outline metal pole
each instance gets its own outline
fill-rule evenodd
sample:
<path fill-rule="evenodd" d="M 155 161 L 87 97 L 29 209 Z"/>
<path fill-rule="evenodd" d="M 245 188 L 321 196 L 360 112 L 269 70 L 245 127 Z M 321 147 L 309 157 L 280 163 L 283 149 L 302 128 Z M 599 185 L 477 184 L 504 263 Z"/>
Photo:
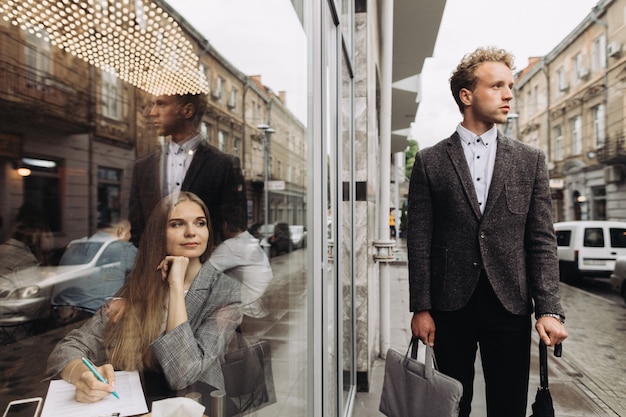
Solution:
<path fill-rule="evenodd" d="M 264 234 L 266 238 L 266 245 L 264 249 L 268 258 L 270 257 L 270 249 L 268 232 L 269 222 L 269 192 L 268 188 L 269 176 L 269 136 L 268 129 L 265 129 L 264 134 L 265 134 L 264 141 L 264 156 L 265 160 L 264 179 L 264 219 Z"/>
<path fill-rule="evenodd" d="M 380 125 L 380 186 L 379 239 L 383 242 L 390 242 L 389 213 L 390 187 L 391 143 L 391 121 L 393 34 L 393 18 L 394 0 L 386 0 L 382 2 L 381 25 L 383 32 L 381 38 L 381 80 Z M 390 345 L 390 265 L 386 262 L 380 262 L 379 267 L 380 278 L 379 282 L 380 334 L 380 355 L 384 358 Z M 387 248 L 381 249 L 390 252 L 393 245 L 389 244 Z"/>
<path fill-rule="evenodd" d="M 271 245 L 269 245 L 269 237 L 267 228 L 269 224 L 269 192 L 268 188 L 269 178 L 269 160 L 270 142 L 269 144 L 270 134 L 276 131 L 267 124 L 261 124 L 256 127 L 264 132 L 264 201 L 264 216 L 263 237 L 267 238 L 264 250 L 268 258 L 270 257 L 270 251 Z"/>

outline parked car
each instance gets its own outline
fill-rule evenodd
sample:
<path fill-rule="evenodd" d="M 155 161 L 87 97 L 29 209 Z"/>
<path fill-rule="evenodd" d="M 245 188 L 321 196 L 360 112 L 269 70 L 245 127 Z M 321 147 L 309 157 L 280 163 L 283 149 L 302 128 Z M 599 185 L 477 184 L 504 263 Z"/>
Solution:
<path fill-rule="evenodd" d="M 289 226 L 287 223 L 281 223 L 283 222 L 275 224 L 272 235 L 269 237 L 268 241 L 271 246 L 271 257 L 275 256 L 288 253 L 293 250 L 293 244 L 291 238 L 291 234 Z"/>
<path fill-rule="evenodd" d="M 615 262 L 618 256 L 626 256 L 626 222 L 608 221 L 570 221 L 568 222 L 559 222 L 554 225 L 557 241 L 557 246 L 561 280 L 567 282 L 574 282 L 583 277 L 603 277 L 608 278 L 615 269 Z"/>
<path fill-rule="evenodd" d="M 307 237 L 307 231 L 305 225 L 290 225 L 289 228 L 291 236 L 292 246 L 294 250 L 297 249 L 306 247 Z"/>
<path fill-rule="evenodd" d="M 72 259 L 78 259 L 72 255 L 81 254 L 81 264 L 38 267 L 37 266 L 24 269 L 0 277 L 0 326 L 8 326 L 21 324 L 48 317 L 52 310 L 53 299 L 60 297 L 68 288 L 75 295 L 88 295 L 90 303 L 95 298 L 101 299 L 99 305 L 103 304 L 105 298 L 113 295 L 123 282 L 124 276 L 119 279 L 117 271 L 114 278 L 111 273 L 119 270 L 120 263 L 119 256 L 113 258 L 109 256 L 113 243 L 118 241 L 114 239 L 103 241 L 90 241 L 85 239 L 71 242 L 62 258 L 67 256 Z M 89 291 L 93 288 L 98 288 L 98 294 Z M 95 312 L 95 304 L 89 304 Z"/>
<path fill-rule="evenodd" d="M 611 285 L 616 291 L 620 293 L 626 303 L 626 257 L 618 257 L 615 263 L 615 267 L 613 272 L 610 276 L 610 281 Z"/>

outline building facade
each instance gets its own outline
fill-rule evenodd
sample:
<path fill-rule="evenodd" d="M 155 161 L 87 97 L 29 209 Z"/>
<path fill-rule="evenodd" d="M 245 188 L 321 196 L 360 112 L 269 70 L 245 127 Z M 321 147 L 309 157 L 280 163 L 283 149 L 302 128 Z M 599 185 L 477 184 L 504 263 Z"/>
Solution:
<path fill-rule="evenodd" d="M 577 220 L 626 220 L 624 201 L 626 197 L 623 172 L 626 153 L 624 146 L 624 70 L 626 62 L 622 47 L 626 41 L 625 1 L 609 1 L 599 1 L 586 18 L 558 45 L 546 56 L 531 59 L 528 66 L 517 75 L 515 90 L 516 110 L 520 117 L 511 123 L 519 140 L 541 148 L 547 154 L 553 193 L 554 221 Z"/>

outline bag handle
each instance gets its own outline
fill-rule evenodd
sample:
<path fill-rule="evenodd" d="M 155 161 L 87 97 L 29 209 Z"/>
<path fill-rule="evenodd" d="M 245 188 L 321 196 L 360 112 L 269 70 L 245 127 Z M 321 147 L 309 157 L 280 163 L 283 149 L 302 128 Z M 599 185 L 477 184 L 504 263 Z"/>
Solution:
<path fill-rule="evenodd" d="M 434 371 L 438 369 L 434 353 L 434 349 L 428 345 L 424 345 L 426 349 L 425 358 L 424 378 L 429 379 L 434 375 Z M 417 360 L 417 354 L 420 341 L 417 337 L 412 337 L 410 341 L 409 346 L 405 355 L 404 362 L 405 367 L 409 366 L 408 365 L 409 359 L 409 350 L 411 353 L 411 359 Z"/>

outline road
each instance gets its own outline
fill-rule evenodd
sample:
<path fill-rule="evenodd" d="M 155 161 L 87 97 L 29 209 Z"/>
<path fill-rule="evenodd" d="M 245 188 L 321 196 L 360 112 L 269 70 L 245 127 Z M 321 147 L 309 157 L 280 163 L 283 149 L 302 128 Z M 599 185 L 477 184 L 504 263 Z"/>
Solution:
<path fill-rule="evenodd" d="M 593 280 L 585 279 L 575 286 L 561 283 L 561 297 L 566 316 L 566 324 L 569 335 L 568 339 L 564 342 L 563 359 L 567 361 L 577 373 L 571 376 L 577 378 L 580 384 L 597 397 L 619 416 L 626 416 L 626 361 L 624 357 L 626 352 L 626 305 L 621 297 L 611 289 L 607 280 Z"/>

